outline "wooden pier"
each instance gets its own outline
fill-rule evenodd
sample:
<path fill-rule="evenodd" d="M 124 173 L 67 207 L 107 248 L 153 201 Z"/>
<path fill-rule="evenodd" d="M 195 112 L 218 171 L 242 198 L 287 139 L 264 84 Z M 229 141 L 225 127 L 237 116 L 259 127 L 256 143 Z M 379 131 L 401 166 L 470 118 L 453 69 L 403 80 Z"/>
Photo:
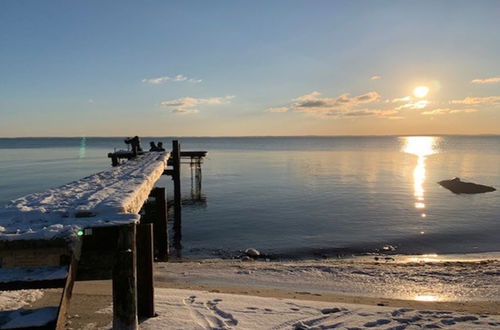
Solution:
<path fill-rule="evenodd" d="M 0 319 L 8 320 L 0 325 L 1 329 L 18 328 L 21 323 L 25 329 L 64 329 L 74 283 L 78 281 L 111 279 L 113 284 L 113 329 L 137 329 L 139 319 L 155 316 L 154 299 L 153 262 L 167 260 L 169 251 L 166 193 L 165 188 L 153 186 L 162 175 L 171 175 L 174 183 L 174 232 L 180 236 L 181 218 L 181 158 L 189 158 L 191 163 L 201 164 L 206 152 L 181 152 L 179 141 L 172 141 L 172 152 L 148 152 L 132 157 L 123 153 L 109 155 L 114 167 L 110 169 L 46 192 L 31 194 L 13 201 L 0 211 L 0 290 L 10 290 L 48 288 L 63 288 L 59 306 L 47 307 L 42 310 L 22 311 L 23 315 L 44 315 L 47 320 L 40 320 L 35 324 L 24 324 L 18 319 L 10 319 L 7 311 L 0 312 Z M 120 163 L 121 158 L 128 160 Z"/>

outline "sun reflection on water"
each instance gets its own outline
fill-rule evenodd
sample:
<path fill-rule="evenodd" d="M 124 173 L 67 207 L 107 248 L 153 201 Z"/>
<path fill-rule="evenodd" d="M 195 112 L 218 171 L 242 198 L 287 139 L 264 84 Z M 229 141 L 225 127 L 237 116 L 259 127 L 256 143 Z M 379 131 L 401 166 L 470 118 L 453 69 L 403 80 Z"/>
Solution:
<path fill-rule="evenodd" d="M 425 209 L 424 194 L 425 192 L 423 186 L 426 176 L 426 170 L 425 161 L 427 156 L 438 153 L 439 152 L 437 147 L 438 141 L 438 137 L 416 136 L 412 137 L 404 137 L 403 152 L 415 155 L 418 157 L 416 166 L 413 172 L 414 191 L 414 195 L 416 199 L 414 206 L 418 209 Z M 424 212 L 421 217 L 425 217 Z"/>
<path fill-rule="evenodd" d="M 416 256 L 413 256 L 409 257 L 406 259 L 405 260 L 409 262 L 422 263 L 438 262 L 442 262 L 445 260 L 438 255 L 439 254 L 432 253 L 430 254 L 424 254 Z"/>
<path fill-rule="evenodd" d="M 439 300 L 437 296 L 429 295 L 418 295 L 414 297 L 414 300 L 419 301 L 423 301 L 430 302 L 437 301 Z"/>

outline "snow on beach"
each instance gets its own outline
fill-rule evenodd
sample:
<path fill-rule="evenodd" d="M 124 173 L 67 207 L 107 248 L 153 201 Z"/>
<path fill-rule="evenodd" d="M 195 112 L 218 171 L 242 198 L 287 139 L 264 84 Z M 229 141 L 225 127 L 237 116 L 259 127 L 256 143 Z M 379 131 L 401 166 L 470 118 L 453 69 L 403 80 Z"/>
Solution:
<path fill-rule="evenodd" d="M 428 262 L 400 262 L 396 256 L 393 261 L 376 262 L 362 259 L 280 262 L 250 262 L 211 260 L 196 262 L 187 262 L 158 264 L 155 276 L 156 280 L 171 283 L 186 283 L 198 285 L 267 288 L 272 288 L 299 292 L 306 291 L 312 294 L 331 294 L 411 300 L 450 301 L 500 301 L 500 258 L 490 258 L 470 262 L 456 261 Z M 401 257 L 412 261 L 413 257 Z"/>
<path fill-rule="evenodd" d="M 30 194 L 12 201 L 6 206 L 0 210 L 0 240 L 35 239 L 48 239 L 71 235 L 82 228 L 133 222 L 138 221 L 138 213 L 153 186 L 163 173 L 169 153 L 156 153 L 142 155 L 123 164 L 56 188 L 43 192 Z"/>
<path fill-rule="evenodd" d="M 30 304 L 35 301 L 39 299 L 43 296 L 43 290 L 18 290 L 16 291 L 0 291 L 0 311 L 11 310 L 17 309 L 26 305 Z"/>
<path fill-rule="evenodd" d="M 351 304 L 284 299 L 204 292 L 198 290 L 156 289 L 156 308 L 159 316 L 144 321 L 141 325 L 141 329 L 321 329 L 368 329 L 372 328 L 395 329 L 447 328 L 454 329 L 487 329 L 500 327 L 500 315 L 475 315 L 445 311 L 421 310 Z"/>
<path fill-rule="evenodd" d="M 500 299 L 500 261 L 491 254 L 473 258 L 469 262 L 457 261 L 444 257 L 446 261 L 432 262 L 404 262 L 418 257 L 394 256 L 395 261 L 377 262 L 364 259 L 295 261 L 291 262 L 249 262 L 216 260 L 158 263 L 155 268 L 155 309 L 158 316 L 143 321 L 139 327 L 143 329 L 370 329 L 423 329 L 427 328 L 450 329 L 494 329 L 500 327 L 500 312 L 498 308 Z M 100 328 L 90 314 L 82 314 L 83 310 L 73 310 L 80 317 L 72 319 L 74 328 Z M 107 320 L 111 320 L 113 310 L 110 305 L 103 309 L 97 309 L 94 313 L 107 316 Z M 404 301 L 387 299 L 381 297 L 406 299 L 415 301 L 409 304 Z M 87 292 L 86 286 L 93 284 L 84 282 L 81 291 Z M 378 297 L 372 300 L 363 297 Z"/>
<path fill-rule="evenodd" d="M 279 262 L 250 262 L 215 260 L 158 264 L 155 275 L 156 283 L 163 288 L 156 288 L 156 310 L 159 316 L 145 321 L 140 325 L 142 329 L 366 329 L 374 328 L 393 329 L 447 328 L 452 329 L 490 329 L 500 327 L 500 261 L 497 254 L 467 257 L 473 261 L 454 260 L 450 256 L 430 262 L 423 256 L 420 262 L 415 262 L 418 256 L 394 256 L 394 260 L 379 262 L 365 259 Z M 362 297 L 376 297 L 370 300 Z M 383 300 L 383 306 L 376 305 Z"/>

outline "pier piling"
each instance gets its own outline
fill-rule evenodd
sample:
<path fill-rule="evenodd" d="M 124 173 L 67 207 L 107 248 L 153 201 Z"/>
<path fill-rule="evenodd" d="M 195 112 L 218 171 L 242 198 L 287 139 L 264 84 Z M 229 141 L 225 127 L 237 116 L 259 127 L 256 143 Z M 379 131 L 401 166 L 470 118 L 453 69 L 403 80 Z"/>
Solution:
<path fill-rule="evenodd" d="M 155 258 L 159 261 L 168 261 L 169 245 L 167 222 L 168 218 L 167 214 L 166 191 L 164 187 L 154 187 L 149 196 L 155 198 L 154 205 L 154 211 L 150 216 L 148 213 L 147 217 L 153 217 L 152 221 L 154 224 L 153 236 L 154 244 Z"/>
<path fill-rule="evenodd" d="M 153 265 L 154 260 L 153 245 L 153 224 L 141 224 L 137 226 L 137 291 L 138 313 L 138 318 L 147 318 L 155 316 L 154 301 L 154 288 Z"/>
<path fill-rule="evenodd" d="M 118 239 L 115 260 L 113 267 L 112 276 L 113 306 L 113 329 L 134 330 L 138 329 L 137 302 L 137 286 L 136 239 L 136 224 L 124 225 L 118 228 Z"/>
<path fill-rule="evenodd" d="M 173 170 L 174 192 L 174 230 L 177 236 L 180 232 L 182 217 L 181 212 L 182 212 L 181 189 L 181 179 L 180 175 L 181 157 L 181 150 L 180 143 L 176 140 L 172 140 L 172 150 Z M 180 238 L 175 240 L 180 242 Z"/>

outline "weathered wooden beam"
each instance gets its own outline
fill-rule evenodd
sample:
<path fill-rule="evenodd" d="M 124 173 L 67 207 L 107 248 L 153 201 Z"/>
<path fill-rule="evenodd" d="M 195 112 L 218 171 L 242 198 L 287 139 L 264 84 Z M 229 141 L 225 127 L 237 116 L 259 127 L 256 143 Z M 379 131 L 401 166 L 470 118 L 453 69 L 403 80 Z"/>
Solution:
<path fill-rule="evenodd" d="M 154 295 L 154 288 L 153 267 L 154 263 L 153 242 L 153 224 L 141 224 L 137 226 L 137 290 L 138 312 L 138 318 L 147 318 L 155 316 Z"/>
<path fill-rule="evenodd" d="M 153 222 L 154 224 L 154 245 L 157 259 L 163 261 L 168 261 L 168 248 L 169 244 L 168 237 L 168 227 L 167 223 L 168 219 L 167 214 L 166 195 L 166 191 L 164 187 L 155 187 L 151 193 L 155 200 L 155 213 Z"/>
<path fill-rule="evenodd" d="M 113 294 L 113 329 L 134 329 L 138 329 L 137 304 L 137 286 L 136 247 L 136 224 L 124 225 L 119 227 L 117 246 L 112 276 L 113 280 L 112 286 Z"/>
<path fill-rule="evenodd" d="M 99 280 L 112 279 L 112 273 L 116 252 L 119 233 L 119 226 L 111 226 L 107 227 L 93 227 L 91 235 L 84 235 L 83 238 L 82 251 L 80 259 L 77 281 Z"/>
<path fill-rule="evenodd" d="M 68 267 L 68 274 L 61 298 L 55 328 L 58 330 L 62 330 L 66 329 L 66 320 L 69 310 L 70 302 L 72 295 L 74 284 L 76 278 L 81 248 L 81 241 L 79 240 L 75 249 L 71 257 L 71 261 Z"/>
<path fill-rule="evenodd" d="M 174 227 L 175 231 L 180 231 L 181 223 L 182 219 L 181 212 L 182 208 L 181 203 L 181 175 L 180 177 L 181 148 L 179 142 L 176 140 L 172 140 L 172 152 L 173 168 L 174 174 L 173 172 L 174 190 Z"/>
<path fill-rule="evenodd" d="M 207 153 L 207 151 L 182 151 L 180 154 L 181 157 L 197 157 L 202 158 L 200 157 L 205 157 Z"/>

